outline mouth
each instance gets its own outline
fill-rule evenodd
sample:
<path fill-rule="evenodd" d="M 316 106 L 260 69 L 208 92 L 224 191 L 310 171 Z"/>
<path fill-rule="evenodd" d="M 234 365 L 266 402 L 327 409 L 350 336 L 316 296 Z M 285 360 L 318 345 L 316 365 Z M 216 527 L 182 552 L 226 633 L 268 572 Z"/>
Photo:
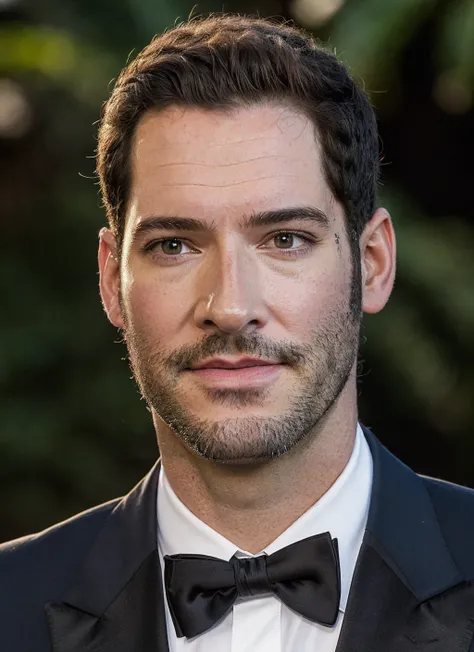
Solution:
<path fill-rule="evenodd" d="M 255 387 L 263 387 L 269 385 L 277 379 L 281 372 L 283 365 L 274 363 L 268 364 L 251 364 L 249 361 L 248 366 L 226 368 L 216 367 L 208 367 L 193 369 L 187 369 L 186 372 L 196 379 L 209 385 L 224 388 L 228 388 L 241 389 Z"/>

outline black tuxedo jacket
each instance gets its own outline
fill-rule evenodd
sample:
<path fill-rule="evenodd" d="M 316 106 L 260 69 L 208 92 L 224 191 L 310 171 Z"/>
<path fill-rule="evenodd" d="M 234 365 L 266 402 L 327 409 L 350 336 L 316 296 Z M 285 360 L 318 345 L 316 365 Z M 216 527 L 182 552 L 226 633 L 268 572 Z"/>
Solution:
<path fill-rule="evenodd" d="M 4 544 L 0 548 L 0 652 L 168 652 L 161 574 L 157 549 L 156 496 L 159 462 L 144 479 L 126 496 L 83 513 L 44 532 Z M 368 429 L 364 429 L 374 459 L 374 480 L 367 528 L 355 570 L 337 652 L 474 652 L 474 491 L 448 483 L 418 476 L 388 452 Z"/>

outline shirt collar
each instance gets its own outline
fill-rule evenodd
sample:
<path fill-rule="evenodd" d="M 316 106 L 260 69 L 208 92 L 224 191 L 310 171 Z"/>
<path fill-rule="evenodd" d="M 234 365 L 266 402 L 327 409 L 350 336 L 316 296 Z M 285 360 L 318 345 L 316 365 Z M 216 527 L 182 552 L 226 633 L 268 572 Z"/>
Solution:
<path fill-rule="evenodd" d="M 359 424 L 358 426 L 354 446 L 350 459 L 340 476 L 325 494 L 274 541 L 261 552 L 271 554 L 284 547 L 315 534 L 329 531 L 333 538 L 338 538 L 341 572 L 341 594 L 340 611 L 345 612 L 352 577 L 366 526 L 372 485 L 373 465 L 370 450 Z M 240 549 L 194 515 L 177 497 L 169 483 L 162 464 L 160 471 L 157 500 L 158 520 L 158 541 L 161 556 L 176 554 L 201 554 L 228 560 L 236 553 L 240 556 L 255 556 Z"/>

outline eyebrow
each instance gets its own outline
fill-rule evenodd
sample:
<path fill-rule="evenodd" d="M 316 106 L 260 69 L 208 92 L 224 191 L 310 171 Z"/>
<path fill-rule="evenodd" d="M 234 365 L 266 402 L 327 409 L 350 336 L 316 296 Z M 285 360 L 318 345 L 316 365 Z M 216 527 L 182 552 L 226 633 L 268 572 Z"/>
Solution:
<path fill-rule="evenodd" d="M 330 225 L 330 220 L 326 213 L 321 209 L 311 206 L 285 208 L 254 213 L 241 219 L 238 225 L 240 229 L 245 230 L 295 221 L 306 222 L 327 230 Z M 152 216 L 145 218 L 136 225 L 132 234 L 132 242 L 149 233 L 161 230 L 188 231 L 203 233 L 215 233 L 217 229 L 214 221 L 210 224 L 197 218 L 183 217 L 171 217 Z"/>

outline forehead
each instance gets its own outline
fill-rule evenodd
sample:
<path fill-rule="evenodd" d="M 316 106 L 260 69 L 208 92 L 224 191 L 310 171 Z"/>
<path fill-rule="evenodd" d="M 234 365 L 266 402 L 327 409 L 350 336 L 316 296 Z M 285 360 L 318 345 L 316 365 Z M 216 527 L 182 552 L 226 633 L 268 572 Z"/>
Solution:
<path fill-rule="evenodd" d="M 250 108 L 241 108 L 228 112 L 186 107 L 171 107 L 159 112 L 148 112 L 137 125 L 131 153 L 132 180 L 127 221 L 133 224 L 148 216 L 156 214 L 174 216 L 209 218 L 224 226 L 251 212 L 300 205 L 312 205 L 330 214 L 334 213 L 335 205 L 322 171 L 321 149 L 312 122 L 305 116 L 290 108 L 272 105 L 263 105 Z"/>

